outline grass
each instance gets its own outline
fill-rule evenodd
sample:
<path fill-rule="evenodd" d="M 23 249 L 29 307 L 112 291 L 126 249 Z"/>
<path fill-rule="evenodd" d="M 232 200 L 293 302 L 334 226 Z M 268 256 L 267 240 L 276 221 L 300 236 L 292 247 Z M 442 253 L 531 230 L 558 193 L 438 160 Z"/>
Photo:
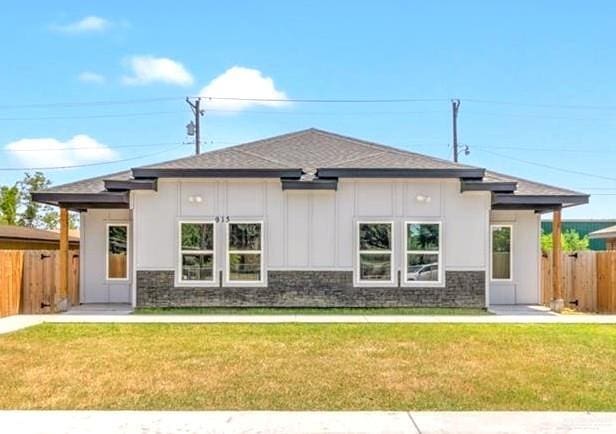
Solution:
<path fill-rule="evenodd" d="M 221 307 L 181 307 L 179 308 L 137 308 L 134 313 L 137 314 L 169 314 L 214 315 L 326 315 L 486 315 L 490 314 L 484 309 L 480 308 L 414 308 L 410 307 L 374 308 L 290 308 L 282 307 L 278 308 L 264 307 L 239 307 L 235 308 Z"/>
<path fill-rule="evenodd" d="M 375 410 L 614 410 L 616 406 L 616 327 L 607 325 L 352 324 L 200 325 L 174 324 L 45 324 L 0 337 L 0 409 L 184 409 Z"/>

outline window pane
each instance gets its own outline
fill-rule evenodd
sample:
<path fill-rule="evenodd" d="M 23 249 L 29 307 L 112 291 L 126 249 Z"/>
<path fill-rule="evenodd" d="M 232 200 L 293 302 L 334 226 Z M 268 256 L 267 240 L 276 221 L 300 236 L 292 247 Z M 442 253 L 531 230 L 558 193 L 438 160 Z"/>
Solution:
<path fill-rule="evenodd" d="M 182 280 L 188 281 L 192 280 L 196 281 L 213 280 L 213 254 L 182 254 Z"/>
<path fill-rule="evenodd" d="M 256 251 L 261 250 L 261 224 L 257 223 L 233 223 L 229 225 L 229 250 L 239 250 Z"/>
<path fill-rule="evenodd" d="M 369 281 L 391 281 L 391 254 L 360 254 L 360 280 Z"/>
<path fill-rule="evenodd" d="M 408 234 L 407 241 L 407 250 L 434 251 L 439 251 L 439 224 L 408 224 L 407 227 Z"/>
<path fill-rule="evenodd" d="M 108 278 L 127 278 L 128 274 L 127 273 L 127 246 L 128 228 L 125 226 L 108 226 Z"/>
<path fill-rule="evenodd" d="M 438 255 L 434 254 L 407 254 L 407 281 L 439 281 Z"/>
<path fill-rule="evenodd" d="M 363 223 L 359 225 L 359 246 L 360 250 L 368 251 L 373 250 L 391 250 L 391 224 L 385 223 Z"/>
<path fill-rule="evenodd" d="M 229 280 L 236 281 L 261 281 L 261 254 L 229 254 Z"/>
<path fill-rule="evenodd" d="M 511 279 L 511 227 L 494 227 L 492 231 L 492 279 Z"/>
<path fill-rule="evenodd" d="M 181 226 L 182 250 L 213 250 L 213 224 L 209 223 L 182 223 Z"/>

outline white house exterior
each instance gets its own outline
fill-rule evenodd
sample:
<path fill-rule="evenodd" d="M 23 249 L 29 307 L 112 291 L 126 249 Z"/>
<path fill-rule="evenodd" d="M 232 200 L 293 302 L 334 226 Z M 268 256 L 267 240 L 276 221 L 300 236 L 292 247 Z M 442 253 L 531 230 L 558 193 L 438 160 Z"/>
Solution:
<path fill-rule="evenodd" d="M 81 210 L 81 302 L 130 303 L 134 306 L 485 306 L 492 304 L 539 303 L 540 213 L 587 202 L 587 195 L 318 130 L 311 129 L 125 172 L 60 186 L 33 195 L 36 200 Z"/>

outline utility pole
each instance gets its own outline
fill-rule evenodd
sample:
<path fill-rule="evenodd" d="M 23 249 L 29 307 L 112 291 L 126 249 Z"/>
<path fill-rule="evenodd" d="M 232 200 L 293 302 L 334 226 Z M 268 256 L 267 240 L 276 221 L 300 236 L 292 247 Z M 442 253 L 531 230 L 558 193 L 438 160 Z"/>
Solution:
<path fill-rule="evenodd" d="M 200 154 L 200 117 L 204 115 L 205 110 L 200 109 L 200 97 L 196 97 L 194 103 L 187 96 L 186 101 L 191 108 L 195 117 L 194 123 L 191 121 L 187 126 L 187 135 L 195 135 L 195 154 L 198 155 Z"/>
<path fill-rule="evenodd" d="M 457 126 L 457 121 L 458 113 L 460 105 L 460 99 L 452 99 L 452 114 L 453 136 L 453 161 L 458 163 L 458 147 Z"/>

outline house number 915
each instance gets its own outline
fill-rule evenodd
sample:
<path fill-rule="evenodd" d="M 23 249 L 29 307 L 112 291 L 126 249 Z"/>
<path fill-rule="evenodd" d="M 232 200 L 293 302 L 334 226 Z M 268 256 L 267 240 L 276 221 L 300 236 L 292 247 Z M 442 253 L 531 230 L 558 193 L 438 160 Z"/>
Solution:
<path fill-rule="evenodd" d="M 215 217 L 215 223 L 224 222 L 229 222 L 230 220 L 229 216 L 219 216 Z"/>

